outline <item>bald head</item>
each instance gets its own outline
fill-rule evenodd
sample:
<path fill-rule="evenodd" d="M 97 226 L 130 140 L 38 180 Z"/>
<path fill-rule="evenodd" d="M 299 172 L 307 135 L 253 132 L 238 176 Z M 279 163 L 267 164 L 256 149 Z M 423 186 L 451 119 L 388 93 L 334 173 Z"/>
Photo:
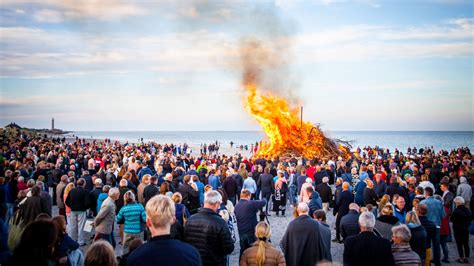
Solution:
<path fill-rule="evenodd" d="M 350 203 L 349 208 L 349 210 L 354 210 L 358 212 L 359 210 L 359 205 L 355 203 Z"/>
<path fill-rule="evenodd" d="M 342 187 L 343 190 L 348 190 L 350 185 L 349 184 L 348 182 L 343 182 Z"/>

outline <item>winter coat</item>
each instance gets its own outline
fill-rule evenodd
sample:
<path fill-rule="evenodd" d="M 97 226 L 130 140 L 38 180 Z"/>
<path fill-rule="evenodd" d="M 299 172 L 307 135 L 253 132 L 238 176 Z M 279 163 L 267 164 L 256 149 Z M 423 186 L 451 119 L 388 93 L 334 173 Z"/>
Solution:
<path fill-rule="evenodd" d="M 378 217 L 375 223 L 375 227 L 374 227 L 380 235 L 382 237 L 390 241 L 392 237 L 392 233 L 391 229 L 395 226 L 401 225 L 400 224 L 399 220 L 397 217 L 389 215 L 380 215 L 382 216 Z"/>
<path fill-rule="evenodd" d="M 330 186 L 326 183 L 321 183 L 316 186 L 316 190 L 319 194 L 323 203 L 328 203 L 331 201 L 332 195 L 332 191 Z"/>
<path fill-rule="evenodd" d="M 426 245 L 427 233 L 425 229 L 422 225 L 418 225 L 411 223 L 407 224 L 407 225 L 410 230 L 411 234 L 410 245 L 413 251 L 414 251 L 419 255 L 422 260 L 424 260 L 426 256 Z"/>
<path fill-rule="evenodd" d="M 392 252 L 394 259 L 395 265 L 400 266 L 421 266 L 421 261 L 420 257 L 416 252 L 412 251 L 412 250 L 409 244 L 400 244 L 398 245 L 392 245 Z"/>
<path fill-rule="evenodd" d="M 358 221 L 359 217 L 359 213 L 358 212 L 354 210 L 350 210 L 349 213 L 343 216 L 340 223 L 341 235 L 344 239 L 352 235 L 356 235 L 360 233 L 360 229 Z"/>
<path fill-rule="evenodd" d="M 278 249 L 274 247 L 271 243 L 265 242 L 264 247 L 265 245 L 265 261 L 264 265 L 268 266 L 273 265 L 283 266 L 286 265 L 285 261 L 285 257 L 283 253 Z M 240 260 L 240 266 L 253 266 L 257 265 L 256 256 L 257 258 L 257 253 L 259 246 L 259 241 L 257 241 L 251 245 L 253 246 L 244 251 Z"/>
<path fill-rule="evenodd" d="M 203 265 L 226 265 L 226 256 L 232 252 L 234 248 L 234 244 L 227 224 L 219 215 L 219 214 L 210 209 L 205 208 L 201 208 L 198 213 L 191 216 L 186 223 L 184 231 L 184 241 L 195 247 L 200 253 Z"/>

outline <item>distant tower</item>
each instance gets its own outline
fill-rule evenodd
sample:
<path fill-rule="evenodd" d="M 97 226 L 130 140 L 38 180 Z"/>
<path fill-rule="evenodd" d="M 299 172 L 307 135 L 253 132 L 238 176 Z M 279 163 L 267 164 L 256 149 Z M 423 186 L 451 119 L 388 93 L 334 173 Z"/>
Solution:
<path fill-rule="evenodd" d="M 52 121 L 51 130 L 52 130 L 56 129 L 54 127 L 54 118 L 53 116 Z"/>

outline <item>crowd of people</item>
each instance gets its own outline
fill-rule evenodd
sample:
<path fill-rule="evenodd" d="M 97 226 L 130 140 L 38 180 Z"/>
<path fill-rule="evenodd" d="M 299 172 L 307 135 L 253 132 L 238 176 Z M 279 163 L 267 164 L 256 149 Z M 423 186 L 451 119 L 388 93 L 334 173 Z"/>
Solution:
<path fill-rule="evenodd" d="M 346 157 L 318 158 L 304 158 L 293 156 L 278 158 L 247 158 L 240 155 L 229 156 L 214 151 L 195 156 L 171 146 L 152 143 L 133 144 L 116 142 L 55 139 L 23 134 L 15 138 L 2 137 L 2 150 L 0 154 L 0 220 L 2 228 L 0 247 L 0 265 L 230 265 L 230 253 L 238 249 L 240 265 L 313 265 L 332 261 L 331 245 L 344 244 L 343 265 L 437 265 L 455 260 L 460 263 L 470 263 L 469 232 L 473 233 L 474 181 L 471 152 L 468 148 L 437 152 L 432 148 L 409 148 L 406 153 L 374 147 L 358 148 Z M 284 237 L 277 243 L 270 242 L 272 227 L 285 227 Z M 289 224 L 269 224 L 268 219 L 270 215 L 294 217 Z M 456 243 L 458 254 L 450 254 L 446 244 L 452 241 Z M 336 219 L 334 225 L 326 223 L 331 210 Z M 122 246 L 122 254 L 116 258 L 117 246 Z M 334 240 L 331 231 L 336 231 Z"/>

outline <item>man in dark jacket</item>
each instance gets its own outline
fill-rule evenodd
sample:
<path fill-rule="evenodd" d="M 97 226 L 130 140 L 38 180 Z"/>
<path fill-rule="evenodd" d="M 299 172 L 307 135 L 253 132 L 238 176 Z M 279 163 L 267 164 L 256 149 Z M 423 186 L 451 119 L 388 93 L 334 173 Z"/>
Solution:
<path fill-rule="evenodd" d="M 186 223 L 184 231 L 184 241 L 197 248 L 201 256 L 203 265 L 226 265 L 226 256 L 232 252 L 234 248 L 234 244 L 227 224 L 220 216 L 217 212 L 222 202 L 222 197 L 220 193 L 216 191 L 210 191 L 205 196 L 203 209 L 202 207 L 198 213 L 191 216 Z"/>
<path fill-rule="evenodd" d="M 402 186 L 401 188 L 399 184 L 397 181 L 397 176 L 392 176 L 390 180 L 390 182 L 391 182 L 386 191 L 386 194 L 388 194 L 392 200 L 395 194 L 397 194 L 400 196 L 405 198 L 405 201 L 407 201 L 407 195 L 406 191 Z"/>
<path fill-rule="evenodd" d="M 168 266 L 187 265 L 198 266 L 202 265 L 200 254 L 193 246 L 171 238 L 170 232 L 171 226 L 174 222 L 175 210 L 174 204 L 169 197 L 162 195 L 158 195 L 150 200 L 146 207 L 146 211 L 147 217 L 146 224 L 150 231 L 152 238 L 128 255 L 126 264 L 132 266 L 138 265 L 143 266 L 150 265 L 163 265 Z"/>
<path fill-rule="evenodd" d="M 349 213 L 348 213 L 342 217 L 340 224 L 340 229 L 343 240 L 350 236 L 359 234 L 360 230 L 359 223 L 358 224 L 359 216 L 359 206 L 355 203 L 351 203 L 349 206 Z"/>
<path fill-rule="evenodd" d="M 387 185 L 385 181 L 383 180 L 382 179 L 382 174 L 378 173 L 375 176 L 374 188 L 373 188 L 378 198 L 381 198 L 385 193 L 387 189 Z"/>
<path fill-rule="evenodd" d="M 82 177 L 85 181 L 86 182 L 85 185 L 85 189 L 90 192 L 93 188 L 94 183 L 93 185 L 92 177 L 90 176 L 88 171 L 86 170 L 87 171 L 83 171 L 83 175 Z"/>
<path fill-rule="evenodd" d="M 328 185 L 329 179 L 328 177 L 323 177 L 322 182 L 322 183 L 316 186 L 316 190 L 319 194 L 321 198 L 322 202 L 323 211 L 328 212 L 329 208 L 329 204 L 332 198 L 332 191 L 330 186 Z"/>
<path fill-rule="evenodd" d="M 375 224 L 375 216 L 370 212 L 363 212 L 359 217 L 359 224 L 361 232 L 362 233 L 348 237 L 344 242 L 343 264 L 348 266 L 355 265 L 385 265 L 389 266 L 394 265 L 394 259 L 392 254 L 390 241 L 381 237 L 377 236 L 372 232 Z"/>
<path fill-rule="evenodd" d="M 145 187 L 143 192 L 144 204 L 146 207 L 147 202 L 154 196 L 158 194 L 159 194 L 159 187 L 157 186 L 158 182 L 158 178 L 155 176 L 151 176 L 150 179 L 150 184 Z"/>
<path fill-rule="evenodd" d="M 34 221 L 39 214 L 44 213 L 51 215 L 51 213 L 48 213 L 48 207 L 47 203 L 45 199 L 41 197 L 41 189 L 38 185 L 31 188 L 31 197 L 27 198 L 25 202 L 19 206 L 22 214 L 23 224 L 26 225 Z"/>
<path fill-rule="evenodd" d="M 97 215 L 97 200 L 102 191 L 103 184 L 101 179 L 100 178 L 96 178 L 94 182 L 95 184 L 95 188 L 89 193 L 90 201 L 90 208 L 94 217 Z"/>
<path fill-rule="evenodd" d="M 336 205 L 337 210 L 336 227 L 336 238 L 332 241 L 336 242 L 340 242 L 340 225 L 342 217 L 348 213 L 349 211 L 349 206 L 353 201 L 353 195 L 349 190 L 349 183 L 345 181 L 342 185 L 342 191 L 338 197 L 337 196 Z"/>
<path fill-rule="evenodd" d="M 182 202 L 190 212 L 192 214 L 198 213 L 197 212 L 200 207 L 199 192 L 195 183 L 191 184 L 191 176 L 189 175 L 185 175 L 183 179 L 183 183 L 184 184 L 180 185 L 178 189 L 182 196 Z"/>
<path fill-rule="evenodd" d="M 290 266 L 307 265 L 315 265 L 323 259 L 321 235 L 319 227 L 320 227 L 319 223 L 308 216 L 309 209 L 307 204 L 303 202 L 298 204 L 297 211 L 298 217 L 291 221 L 288 226 L 281 242 L 281 246 L 282 250 L 285 255 L 286 265 Z"/>
<path fill-rule="evenodd" d="M 227 172 L 227 176 L 224 181 L 222 187 L 226 193 L 228 197 L 228 198 L 235 206 L 236 202 L 236 196 L 238 189 L 237 182 L 235 179 L 234 175 L 229 171 Z"/>
<path fill-rule="evenodd" d="M 266 167 L 264 170 L 264 174 L 260 175 L 260 177 L 258 181 L 257 186 L 260 187 L 262 195 L 262 199 L 266 199 L 267 202 L 265 211 L 267 216 L 270 216 L 268 212 L 268 206 L 270 199 L 271 196 L 274 190 L 274 184 L 273 177 L 270 173 L 270 167 Z"/>
<path fill-rule="evenodd" d="M 86 221 L 86 212 L 89 207 L 89 199 L 90 201 L 89 192 L 85 189 L 86 181 L 81 177 L 77 182 L 77 187 L 71 190 L 68 195 L 65 202 L 68 207 L 71 208 L 71 238 L 78 242 L 81 246 L 85 245 L 84 233 L 83 229 Z"/>
<path fill-rule="evenodd" d="M 237 221 L 237 225 L 239 234 L 240 244 L 240 257 L 244 251 L 251 246 L 252 243 L 256 241 L 255 232 L 255 227 L 257 224 L 257 214 L 259 210 L 265 206 L 267 200 L 250 200 L 251 194 L 249 190 L 243 189 L 240 195 L 241 199 L 237 204 L 234 211 Z"/>
<path fill-rule="evenodd" d="M 316 185 L 318 185 L 322 183 L 324 177 L 328 177 L 329 180 L 328 174 L 324 168 L 323 168 L 319 165 L 317 165 L 316 168 L 316 172 L 314 174 L 314 181 Z"/>

